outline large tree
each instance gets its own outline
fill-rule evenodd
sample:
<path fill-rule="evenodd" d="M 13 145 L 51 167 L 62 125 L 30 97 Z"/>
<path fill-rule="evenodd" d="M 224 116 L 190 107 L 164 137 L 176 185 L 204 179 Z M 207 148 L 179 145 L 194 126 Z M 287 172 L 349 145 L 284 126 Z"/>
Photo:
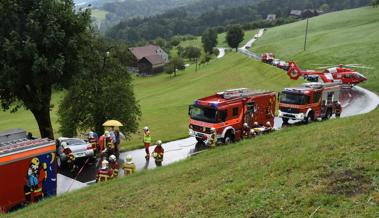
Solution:
<path fill-rule="evenodd" d="M 207 54 L 211 54 L 213 52 L 213 48 L 217 46 L 217 32 L 213 29 L 207 29 L 203 34 L 201 39 L 202 41 L 203 46 L 204 50 Z"/>
<path fill-rule="evenodd" d="M 71 0 L 35 0 L 31 1 L 19 0 L 0 0 L 0 95 L 1 107 L 5 110 L 17 111 L 19 107 L 24 107 L 32 112 L 38 124 L 41 137 L 54 138 L 50 116 L 52 88 L 56 86 L 66 86 L 72 77 L 80 72 L 84 65 L 83 50 L 87 48 L 91 37 L 90 28 L 90 10 L 75 11 L 74 4 Z"/>
<path fill-rule="evenodd" d="M 128 57 L 128 51 L 127 47 L 119 44 L 107 45 L 107 43 L 99 39 L 94 41 L 93 46 L 86 59 L 89 60 L 89 64 L 83 72 L 76 77 L 62 102 L 60 103 L 58 113 L 60 126 L 60 134 L 67 136 L 74 136 L 80 131 L 92 130 L 100 134 L 104 132 L 102 124 L 107 120 L 112 119 L 119 120 L 124 124 L 123 131 L 127 135 L 136 131 L 138 126 L 138 120 L 141 114 L 140 110 L 134 95 L 131 75 L 128 74 L 126 65 Z"/>
<path fill-rule="evenodd" d="M 201 50 L 199 48 L 192 46 L 188 46 L 190 47 L 186 47 L 184 52 L 183 55 L 185 57 L 190 59 L 190 61 L 195 61 L 196 66 L 195 70 L 197 71 L 198 65 L 198 61 L 201 55 Z"/>
<path fill-rule="evenodd" d="M 231 27 L 230 27 L 227 33 L 226 40 L 229 46 L 232 48 L 236 49 L 236 52 L 238 48 L 240 43 L 243 41 L 244 37 L 244 33 L 242 29 L 239 25 L 235 25 Z"/>

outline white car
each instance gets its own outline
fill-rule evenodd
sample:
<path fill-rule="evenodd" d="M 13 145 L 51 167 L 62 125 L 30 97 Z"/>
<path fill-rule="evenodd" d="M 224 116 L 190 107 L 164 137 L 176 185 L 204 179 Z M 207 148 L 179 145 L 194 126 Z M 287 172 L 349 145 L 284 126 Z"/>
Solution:
<path fill-rule="evenodd" d="M 280 59 L 274 59 L 271 64 L 275 66 L 276 66 L 280 63 Z"/>
<path fill-rule="evenodd" d="M 64 142 L 68 145 L 66 146 L 71 150 L 75 157 L 76 158 L 91 158 L 95 157 L 95 153 L 93 148 L 91 144 L 81 139 L 77 138 L 71 138 L 61 137 L 57 139 L 57 152 L 60 158 L 58 160 L 62 162 L 66 160 L 66 154 L 64 153 L 64 149 L 62 145 L 63 141 Z M 59 162 L 58 165 L 60 165 Z"/>

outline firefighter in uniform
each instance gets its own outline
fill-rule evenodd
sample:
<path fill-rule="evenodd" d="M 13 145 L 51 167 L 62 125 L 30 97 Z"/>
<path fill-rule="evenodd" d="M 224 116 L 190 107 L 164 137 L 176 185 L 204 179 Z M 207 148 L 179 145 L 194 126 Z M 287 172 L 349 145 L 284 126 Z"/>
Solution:
<path fill-rule="evenodd" d="M 112 154 L 112 155 L 109 156 L 109 168 L 112 169 L 113 173 L 113 177 L 115 178 L 118 177 L 119 171 L 119 166 L 116 156 Z"/>
<path fill-rule="evenodd" d="M 101 153 L 101 160 L 105 158 L 106 159 L 108 160 L 110 155 L 114 154 L 113 153 L 113 142 L 110 135 L 109 131 L 105 131 L 104 133 L 105 134 L 101 136 L 99 140 L 99 144 Z"/>
<path fill-rule="evenodd" d="M 151 142 L 152 141 L 151 134 L 148 127 L 146 127 L 148 126 L 144 127 L 143 132 L 144 130 L 143 141 L 146 155 L 145 158 L 148 159 L 150 158 L 150 154 L 149 149 Z"/>
<path fill-rule="evenodd" d="M 91 131 L 90 133 L 89 131 L 88 137 L 88 141 L 92 146 L 93 149 L 95 153 L 97 153 L 99 149 L 98 141 L 97 137 L 95 133 Z"/>
<path fill-rule="evenodd" d="M 106 160 L 104 160 L 103 159 L 101 168 L 97 171 L 96 182 L 104 182 L 109 180 L 113 178 L 113 172 L 109 167 L 109 162 Z"/>
<path fill-rule="evenodd" d="M 254 132 L 254 136 L 260 135 L 261 134 L 263 130 L 261 125 L 259 125 L 259 124 L 256 120 L 253 124 L 252 129 Z"/>
<path fill-rule="evenodd" d="M 242 134 L 243 138 L 249 138 L 254 137 L 254 131 L 251 127 L 250 129 L 249 125 L 246 123 L 243 124 L 243 129 Z"/>
<path fill-rule="evenodd" d="M 127 155 L 126 158 L 126 160 L 123 166 L 124 174 L 126 176 L 133 174 L 136 170 L 136 166 L 133 162 L 132 160 L 132 156 L 131 155 Z"/>
<path fill-rule="evenodd" d="M 272 131 L 272 127 L 270 121 L 267 121 L 265 126 L 264 129 L 265 127 L 264 133 L 268 133 Z"/>
<path fill-rule="evenodd" d="M 211 133 L 210 137 L 209 142 L 210 147 L 214 148 L 216 146 L 217 140 L 217 136 L 216 129 L 212 127 L 211 129 Z"/>
<path fill-rule="evenodd" d="M 62 142 L 63 153 L 64 153 L 66 157 L 66 161 L 69 168 L 72 174 L 75 174 L 75 172 L 78 168 L 79 167 L 75 164 L 76 158 L 71 149 L 68 147 L 66 142 Z"/>
<path fill-rule="evenodd" d="M 160 140 L 157 141 L 157 146 L 155 148 L 153 152 L 153 156 L 155 160 L 155 162 L 157 166 L 161 166 L 163 161 L 164 154 L 164 150 L 162 146 L 162 141 Z"/>

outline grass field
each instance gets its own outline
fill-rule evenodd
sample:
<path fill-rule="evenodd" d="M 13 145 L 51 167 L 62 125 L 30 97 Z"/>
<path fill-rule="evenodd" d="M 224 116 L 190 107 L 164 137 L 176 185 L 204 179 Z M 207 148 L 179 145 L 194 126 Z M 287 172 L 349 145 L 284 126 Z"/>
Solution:
<path fill-rule="evenodd" d="M 10 215 L 10 217 L 49 217 L 53 214 L 57 217 L 91 217 L 289 217 L 309 217 L 313 212 L 315 217 L 377 217 L 379 209 L 379 167 L 377 163 L 379 156 L 379 109 L 369 114 L 348 118 L 314 123 L 309 125 L 284 129 L 269 135 L 204 152 L 187 160 L 159 169 L 140 172 L 128 178 L 122 178 L 103 184 L 98 184 L 82 190 L 44 201 Z"/>
<path fill-rule="evenodd" d="M 379 63 L 378 59 L 379 43 L 379 8 L 366 7 L 357 9 L 341 11 L 324 15 L 310 19 L 309 24 L 307 49 L 303 52 L 305 26 L 306 22 L 303 21 L 268 29 L 265 33 L 262 39 L 258 40 L 252 49 L 260 53 L 267 52 L 272 52 L 276 53 L 277 57 L 287 60 L 294 60 L 298 62 L 302 68 L 312 69 L 318 67 L 311 64 L 322 64 L 357 63 L 372 67 L 372 70 L 362 69 L 356 69 L 368 77 L 368 81 L 362 84 L 362 86 L 378 93 L 379 91 Z"/>
<path fill-rule="evenodd" d="M 0 131 L 9 129 L 18 128 L 22 128 L 29 132 L 32 132 L 36 136 L 40 136 L 39 131 L 37 123 L 34 118 L 31 112 L 22 108 L 15 113 L 13 113 L 0 111 Z M 58 118 L 56 112 L 58 109 L 58 105 L 64 94 L 64 92 L 60 92 L 56 91 L 53 95 L 51 103 L 53 106 L 51 113 L 51 118 L 54 131 L 56 137 L 58 134 L 58 130 L 59 126 L 57 122 Z"/>

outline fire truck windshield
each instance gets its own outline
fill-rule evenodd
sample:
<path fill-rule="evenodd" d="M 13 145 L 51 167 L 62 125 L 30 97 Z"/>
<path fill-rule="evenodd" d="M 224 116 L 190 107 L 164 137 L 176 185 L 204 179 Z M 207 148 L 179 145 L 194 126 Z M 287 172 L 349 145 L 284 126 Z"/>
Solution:
<path fill-rule="evenodd" d="M 214 123 L 218 122 L 217 119 L 217 114 L 218 114 L 216 109 L 209 108 L 196 106 L 197 105 L 191 105 L 189 109 L 189 114 L 192 120 L 193 119 L 199 121 Z"/>
<path fill-rule="evenodd" d="M 309 104 L 309 96 L 300 93 L 282 92 L 280 95 L 280 103 L 293 104 L 300 105 Z"/>

